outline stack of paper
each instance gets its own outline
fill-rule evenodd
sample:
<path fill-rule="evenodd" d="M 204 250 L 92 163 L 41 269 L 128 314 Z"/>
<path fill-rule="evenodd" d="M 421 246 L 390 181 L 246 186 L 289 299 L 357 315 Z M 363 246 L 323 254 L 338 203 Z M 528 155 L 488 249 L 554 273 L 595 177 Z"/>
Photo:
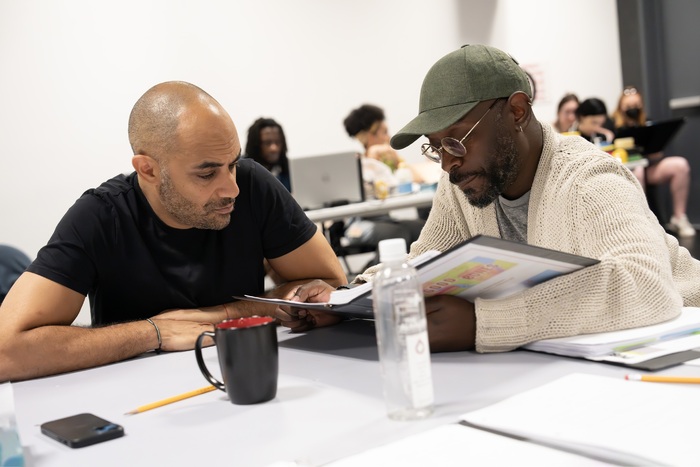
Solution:
<path fill-rule="evenodd" d="M 538 341 L 525 345 L 525 349 L 575 357 L 601 357 L 651 345 L 657 343 L 690 336 L 694 334 L 700 333 L 700 308 L 685 307 L 678 318 L 656 325 L 619 331 L 560 338 L 549 339 Z M 694 345 L 689 341 L 689 345 Z M 678 349 L 677 351 L 688 349 Z"/>

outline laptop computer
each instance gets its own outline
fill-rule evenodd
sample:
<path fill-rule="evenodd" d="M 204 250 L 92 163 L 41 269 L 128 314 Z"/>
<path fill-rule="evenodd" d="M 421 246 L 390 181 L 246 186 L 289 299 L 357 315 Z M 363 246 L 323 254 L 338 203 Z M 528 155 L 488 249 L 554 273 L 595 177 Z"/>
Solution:
<path fill-rule="evenodd" d="M 289 160 L 292 195 L 304 210 L 308 210 L 337 205 L 364 201 L 364 193 L 361 166 L 360 155 L 355 152 L 344 152 L 299 158 L 293 158 Z"/>
<path fill-rule="evenodd" d="M 642 155 L 649 155 L 663 150 L 676 134 L 686 121 L 683 117 L 663 121 L 653 122 L 646 126 L 621 128 L 617 133 L 616 138 L 630 137 L 634 137 L 634 145 L 641 150 Z"/>

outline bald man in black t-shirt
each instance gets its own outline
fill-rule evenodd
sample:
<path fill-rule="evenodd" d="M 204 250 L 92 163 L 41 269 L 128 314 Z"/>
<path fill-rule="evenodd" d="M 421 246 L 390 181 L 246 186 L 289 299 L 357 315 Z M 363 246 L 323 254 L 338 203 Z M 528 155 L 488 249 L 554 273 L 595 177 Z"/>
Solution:
<path fill-rule="evenodd" d="M 0 381 L 23 379 L 91 367 L 128 358 L 153 349 L 169 351 L 192 349 L 198 335 L 224 319 L 256 314 L 272 315 L 284 320 L 296 319 L 284 310 L 268 304 L 233 301 L 232 295 L 264 294 L 264 259 L 287 282 L 270 293 L 277 298 L 291 298 L 299 284 L 318 277 L 338 286 L 346 282 L 344 272 L 325 238 L 277 180 L 256 162 L 241 159 L 241 149 L 235 125 L 221 105 L 200 88 L 184 82 L 167 82 L 152 87 L 135 104 L 129 120 L 129 137 L 133 152 L 134 174 L 117 176 L 82 195 L 63 217 L 49 241 L 9 293 L 0 310 Z M 71 325 L 88 295 L 93 326 L 87 329 Z"/>

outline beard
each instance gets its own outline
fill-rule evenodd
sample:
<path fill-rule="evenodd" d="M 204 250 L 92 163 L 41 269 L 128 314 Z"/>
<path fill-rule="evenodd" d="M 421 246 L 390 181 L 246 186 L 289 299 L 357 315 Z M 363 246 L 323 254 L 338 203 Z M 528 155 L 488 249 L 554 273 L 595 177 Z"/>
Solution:
<path fill-rule="evenodd" d="M 517 148 L 514 139 L 509 135 L 502 118 L 500 111 L 495 118 L 496 140 L 495 146 L 487 158 L 490 162 L 486 169 L 476 172 L 471 172 L 464 174 L 457 173 L 456 169 L 450 172 L 449 179 L 451 183 L 458 184 L 472 177 L 480 177 L 484 182 L 480 192 L 473 188 L 467 188 L 462 191 L 471 205 L 478 208 L 485 208 L 495 201 L 517 177 L 520 167 Z"/>
<path fill-rule="evenodd" d="M 224 229 L 230 222 L 230 214 L 222 215 L 213 210 L 230 205 L 236 199 L 232 198 L 223 198 L 216 201 L 210 201 L 201 207 L 190 201 L 177 190 L 172 182 L 166 169 L 162 169 L 160 174 L 161 176 L 161 182 L 158 191 L 162 205 L 169 214 L 180 223 L 200 229 L 219 230 Z"/>

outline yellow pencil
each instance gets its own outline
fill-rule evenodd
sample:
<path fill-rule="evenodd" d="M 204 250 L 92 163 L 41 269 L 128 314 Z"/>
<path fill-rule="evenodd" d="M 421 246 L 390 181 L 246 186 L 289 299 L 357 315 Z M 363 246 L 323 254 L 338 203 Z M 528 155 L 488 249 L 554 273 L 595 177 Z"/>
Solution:
<path fill-rule="evenodd" d="M 661 375 L 657 376 L 653 375 L 636 375 L 632 374 L 630 375 L 626 375 L 624 379 L 638 381 L 656 382 L 679 383 L 683 383 L 700 384 L 700 377 L 692 377 L 670 376 L 665 376 Z"/>
<path fill-rule="evenodd" d="M 214 386 L 208 386 L 185 393 L 148 404 L 139 407 L 131 411 L 126 413 L 125 415 L 131 415 L 140 413 L 182 400 L 196 396 L 202 394 L 210 392 L 216 389 Z"/>

